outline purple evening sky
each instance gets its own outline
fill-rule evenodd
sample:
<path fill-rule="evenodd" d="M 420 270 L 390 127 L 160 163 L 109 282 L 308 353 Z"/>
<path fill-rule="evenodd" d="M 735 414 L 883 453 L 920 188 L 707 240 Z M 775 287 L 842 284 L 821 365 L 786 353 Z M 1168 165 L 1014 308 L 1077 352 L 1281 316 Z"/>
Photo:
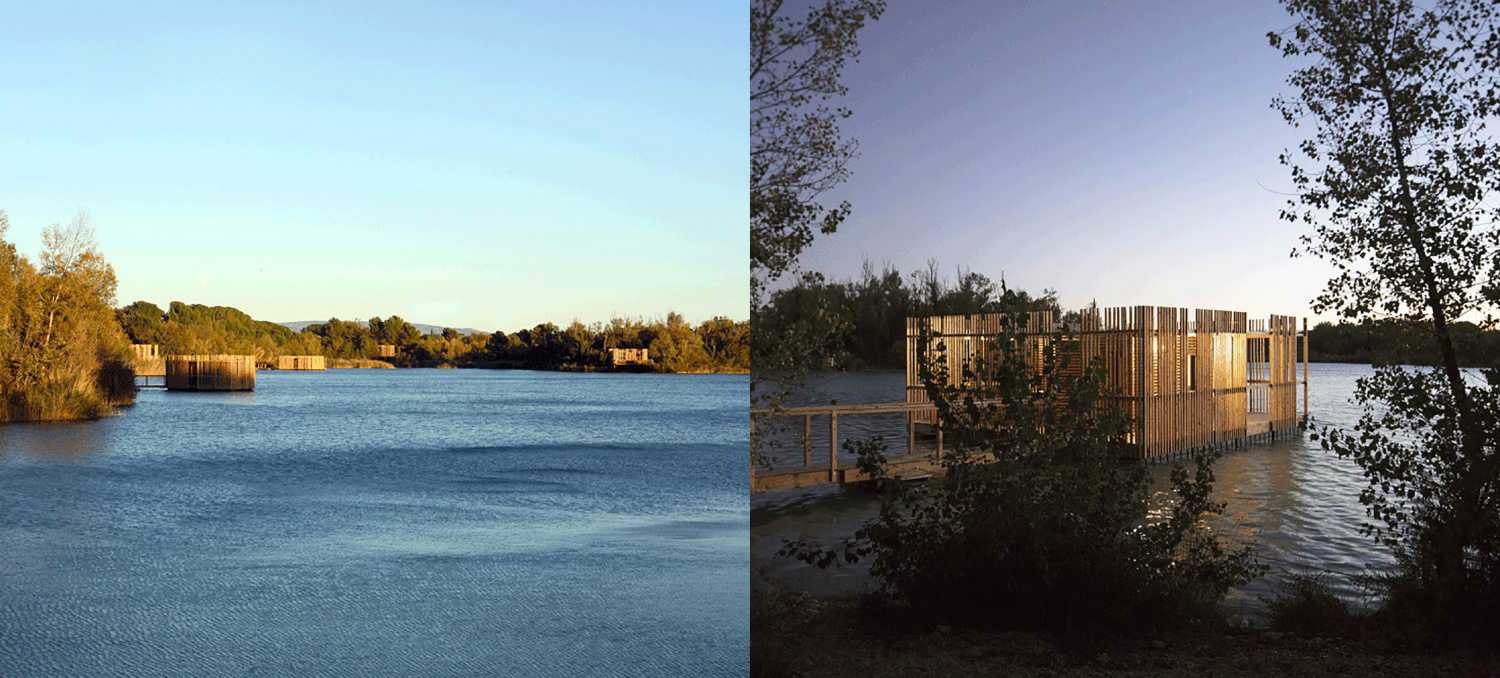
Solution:
<path fill-rule="evenodd" d="M 1290 128 L 1269 105 L 1294 65 L 1266 44 L 1266 31 L 1287 29 L 1293 22 L 1275 2 L 975 2 L 892 2 L 884 17 L 861 34 L 863 58 L 845 72 L 853 117 L 844 126 L 862 148 L 850 181 L 827 197 L 851 201 L 854 213 L 836 235 L 822 236 L 803 258 L 803 266 L 840 278 L 856 275 L 864 258 L 910 273 L 935 257 L 950 278 L 961 264 L 1032 292 L 1055 287 L 1064 306 L 1153 304 L 1244 310 L 1256 317 L 1274 313 L 1306 315 L 1332 269 L 1320 260 L 1288 257 L 1304 228 L 1277 219 L 1291 180 L 1276 158 L 1308 131 Z"/>

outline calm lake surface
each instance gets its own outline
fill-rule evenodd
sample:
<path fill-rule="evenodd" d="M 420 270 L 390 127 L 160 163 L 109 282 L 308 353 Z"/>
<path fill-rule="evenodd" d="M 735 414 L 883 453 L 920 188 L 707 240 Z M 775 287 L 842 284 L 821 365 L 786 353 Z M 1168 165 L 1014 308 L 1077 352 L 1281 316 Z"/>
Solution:
<path fill-rule="evenodd" d="M 1239 541 L 1257 543 L 1257 554 L 1273 569 L 1270 574 L 1232 593 L 1226 603 L 1232 611 L 1252 613 L 1287 572 L 1327 572 L 1358 575 L 1366 568 L 1390 565 L 1390 555 L 1358 530 L 1366 518 L 1358 497 L 1365 483 L 1357 467 L 1322 450 L 1316 441 L 1302 437 L 1225 452 L 1215 466 L 1217 499 L 1227 503 L 1226 514 L 1214 526 Z M 758 573 L 791 588 L 825 594 L 853 593 L 874 587 L 867 563 L 824 571 L 774 555 L 784 538 L 811 537 L 831 544 L 849 535 L 877 513 L 877 503 L 866 493 L 826 487 L 758 494 L 752 497 L 752 565 Z M 797 404 L 901 401 L 905 376 L 901 370 L 816 374 Z M 1360 409 L 1349 401 L 1356 378 L 1373 373 L 1368 365 L 1310 364 L 1310 408 L 1316 425 L 1350 426 L 1358 419 Z M 840 440 L 884 436 L 895 453 L 904 449 L 904 419 L 900 414 L 888 416 L 840 417 Z M 1332 576 L 1329 583 L 1350 601 L 1362 602 L 1363 591 L 1344 577 Z M 1153 465 L 1153 479 L 1159 495 L 1170 493 L 1169 464 Z M 800 466 L 800 437 L 796 445 L 770 451 L 773 459 Z M 825 424 L 815 427 L 815 450 L 826 450 Z"/>
<path fill-rule="evenodd" d="M 742 675 L 748 673 L 746 414 L 749 380 L 743 376 L 632 375 L 473 370 L 333 370 L 322 373 L 261 372 L 254 393 L 184 393 L 147 390 L 124 415 L 87 423 L 0 426 L 0 676 L 207 675 L 530 675 L 575 676 Z"/>

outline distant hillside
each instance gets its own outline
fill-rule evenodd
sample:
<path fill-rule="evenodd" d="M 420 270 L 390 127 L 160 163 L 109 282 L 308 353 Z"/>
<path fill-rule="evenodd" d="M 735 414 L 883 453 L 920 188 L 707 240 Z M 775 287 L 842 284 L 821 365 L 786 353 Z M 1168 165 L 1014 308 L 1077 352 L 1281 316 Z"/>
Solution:
<path fill-rule="evenodd" d="M 283 322 L 277 324 L 288 328 L 295 332 L 299 332 L 307 326 L 313 324 L 324 323 L 328 320 L 319 320 Z M 445 326 L 443 326 L 420 323 L 407 323 L 417 328 L 422 334 L 434 334 L 441 333 Z M 472 328 L 455 328 L 461 334 L 469 335 L 482 333 L 485 331 Z"/>

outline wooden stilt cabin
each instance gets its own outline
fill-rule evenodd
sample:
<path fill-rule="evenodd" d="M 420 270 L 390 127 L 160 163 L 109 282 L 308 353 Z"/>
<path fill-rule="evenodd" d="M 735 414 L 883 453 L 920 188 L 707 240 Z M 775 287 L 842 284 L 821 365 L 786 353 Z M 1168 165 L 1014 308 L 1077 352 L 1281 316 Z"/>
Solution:
<path fill-rule="evenodd" d="M 609 348 L 607 353 L 609 364 L 616 367 L 643 366 L 651 366 L 649 350 L 645 348 Z"/>
<path fill-rule="evenodd" d="M 326 361 L 323 355 L 284 355 L 277 358 L 276 369 L 291 371 L 321 371 L 326 370 Z"/>
<path fill-rule="evenodd" d="M 1072 371 L 1098 360 L 1104 370 L 1106 385 L 1132 423 L 1126 440 L 1148 461 L 1211 448 L 1232 447 L 1294 434 L 1308 411 L 1307 325 L 1304 318 L 1299 336 L 1296 318 L 1278 315 L 1252 320 L 1244 312 L 1166 307 L 1091 308 L 1056 319 L 1050 312 L 1027 314 L 1025 326 L 1012 331 L 1038 366 L 1052 341 Z M 891 478 L 922 478 L 941 472 L 945 443 L 937 412 L 922 381 L 921 360 L 944 360 L 949 385 L 963 386 L 966 370 L 996 345 L 1004 319 L 999 313 L 908 318 L 906 322 L 906 392 L 903 401 L 751 409 L 750 438 L 775 443 L 782 462 L 768 468 L 750 467 L 752 492 L 867 480 L 868 476 L 841 447 L 840 423 L 859 416 L 866 431 L 904 424 L 905 442 L 893 444 L 886 462 Z M 1298 340 L 1302 358 L 1302 408 L 1297 407 Z"/>
<path fill-rule="evenodd" d="M 1278 315 L 1250 320 L 1244 312 L 1166 307 L 1135 306 L 1115 308 L 1088 308 L 1061 321 L 1048 312 L 1028 313 L 1025 328 L 1015 328 L 1020 340 L 1027 342 L 1028 360 L 1040 361 L 1049 342 L 1057 341 L 1067 369 L 1077 373 L 1096 359 L 1102 364 L 1106 385 L 1134 425 L 1129 440 L 1147 460 L 1287 435 L 1299 431 L 1297 399 L 1298 341 L 1306 342 L 1306 321 L 1300 338 L 1295 317 Z M 906 332 L 906 402 L 912 406 L 932 403 L 921 377 L 920 360 L 946 361 L 948 383 L 960 386 L 966 371 L 985 351 L 992 350 L 1004 317 L 999 314 L 908 318 Z M 936 411 L 926 408 L 909 414 L 917 424 L 936 425 Z M 1306 415 L 1306 394 L 1300 415 Z M 1307 374 L 1304 351 L 1303 382 Z"/>
<path fill-rule="evenodd" d="M 256 375 L 256 364 L 254 355 L 237 355 L 219 354 L 215 355 L 169 355 L 165 357 L 166 373 L 166 385 L 168 390 L 209 391 L 254 391 Z"/>
<path fill-rule="evenodd" d="M 133 366 L 137 377 L 164 376 L 166 372 L 164 357 L 158 344 L 132 344 Z"/>

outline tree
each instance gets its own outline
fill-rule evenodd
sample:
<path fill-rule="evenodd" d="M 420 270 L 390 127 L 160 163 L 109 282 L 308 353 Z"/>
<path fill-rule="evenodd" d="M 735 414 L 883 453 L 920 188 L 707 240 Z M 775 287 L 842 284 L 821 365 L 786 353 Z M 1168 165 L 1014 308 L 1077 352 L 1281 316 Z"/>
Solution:
<path fill-rule="evenodd" d="M 840 79 L 845 65 L 859 56 L 857 36 L 867 21 L 877 20 L 884 10 L 884 0 L 824 0 L 813 5 L 801 19 L 784 15 L 784 0 L 752 0 L 750 21 L 751 253 L 752 298 L 757 300 L 765 285 L 792 269 L 802 250 L 811 243 L 816 232 L 833 233 L 852 209 L 846 201 L 831 210 L 818 202 L 819 196 L 849 177 L 849 162 L 855 155 L 857 143 L 842 136 L 838 123 L 852 114 L 845 107 L 829 108 L 829 101 L 848 92 Z"/>
<path fill-rule="evenodd" d="M 134 343 L 161 343 L 163 339 L 163 326 L 167 316 L 161 308 L 152 303 L 144 301 L 137 301 L 117 310 L 117 316 L 121 325 Z"/>
<path fill-rule="evenodd" d="M 15 248 L 2 240 L 9 222 L 0 212 L 0 359 L 0 421 L 73 419 L 100 416 L 113 405 L 131 402 L 134 393 L 128 341 L 113 312 L 116 284 L 113 269 L 97 250 L 89 218 L 81 213 L 68 225 L 54 224 L 43 231 L 43 248 L 36 266 L 17 254 Z"/>
<path fill-rule="evenodd" d="M 399 316 L 392 315 L 383 322 L 384 342 L 398 346 L 404 346 L 417 340 L 421 334 L 417 327 L 412 325 Z"/>
<path fill-rule="evenodd" d="M 949 444 L 940 460 L 943 476 L 926 483 L 888 482 L 882 440 L 845 444 L 859 455 L 859 466 L 880 484 L 880 512 L 845 543 L 831 550 L 807 541 L 787 541 L 781 553 L 823 566 L 872 558 L 871 573 L 880 579 L 886 592 L 912 612 L 942 623 L 1033 627 L 1072 632 L 1172 623 L 1205 614 L 1232 588 L 1261 573 L 1248 545 L 1232 550 L 1205 525 L 1204 518 L 1221 512 L 1224 505 L 1210 501 L 1213 455 L 1201 455 L 1192 474 L 1180 465 L 1172 473 L 1175 500 L 1164 516 L 1151 516 L 1151 483 L 1144 464 L 1121 459 L 1132 452 L 1125 442 L 1129 424 L 1106 389 L 1101 364 L 1070 370 L 1060 334 L 1047 335 L 1040 359 L 1035 351 L 1037 337 L 1014 330 L 1025 325 L 1024 311 L 1003 314 L 1000 333 L 962 374 L 963 387 L 950 385 L 941 337 L 931 337 L 938 350 L 918 355 L 921 379 L 936 408 Z M 932 345 L 925 335 L 918 346 Z"/>
<path fill-rule="evenodd" d="M 693 372 L 707 370 L 710 366 L 710 358 L 705 349 L 701 338 L 679 313 L 669 312 L 665 325 L 648 346 L 651 360 L 657 364 L 662 371 L 677 372 Z"/>
<path fill-rule="evenodd" d="M 1417 9 L 1411 1 L 1283 0 L 1297 23 L 1286 32 L 1268 34 L 1271 46 L 1305 64 L 1288 78 L 1296 95 L 1272 103 L 1293 126 L 1311 123 L 1315 132 L 1299 145 L 1300 157 L 1282 153 L 1296 189 L 1281 217 L 1313 228 L 1296 252 L 1322 257 L 1338 271 L 1312 306 L 1353 320 L 1388 317 L 1421 322 L 1439 359 L 1435 370 L 1413 370 L 1383 365 L 1356 387 L 1365 412 L 1354 431 L 1323 430 L 1324 446 L 1361 466 L 1369 484 L 1361 496 L 1369 515 L 1380 523 L 1365 528 L 1396 551 L 1440 608 L 1452 611 L 1479 600 L 1471 595 L 1477 586 L 1495 596 L 1500 587 L 1499 435 L 1496 401 L 1500 372 L 1487 370 L 1488 387 L 1465 380 L 1451 324 L 1467 314 L 1492 327 L 1500 302 L 1500 233 L 1494 191 L 1500 187 L 1500 148 L 1487 128 L 1500 109 L 1500 40 L 1494 4 L 1478 0 L 1440 0 L 1430 9 Z"/>

